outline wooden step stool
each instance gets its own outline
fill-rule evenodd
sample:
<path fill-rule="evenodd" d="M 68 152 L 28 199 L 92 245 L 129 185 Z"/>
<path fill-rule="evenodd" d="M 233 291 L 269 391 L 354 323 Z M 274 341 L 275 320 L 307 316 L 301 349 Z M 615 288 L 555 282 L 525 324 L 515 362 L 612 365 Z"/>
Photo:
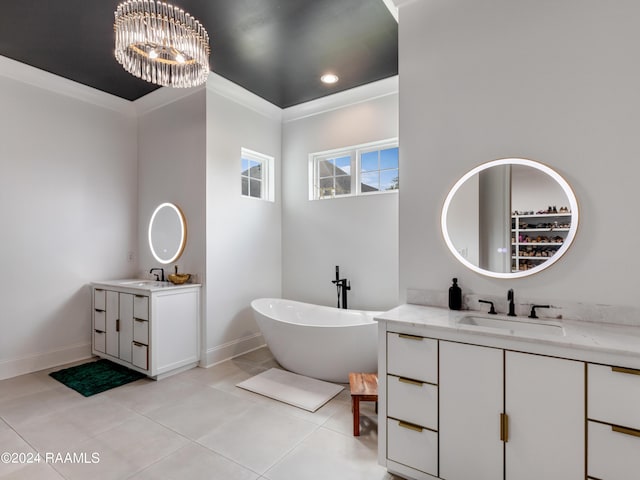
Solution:
<path fill-rule="evenodd" d="M 352 400 L 353 424 L 353 436 L 360 436 L 360 401 L 376 401 L 375 410 L 377 414 L 378 388 L 378 377 L 377 373 L 355 373 L 351 372 L 349 376 L 350 391 Z"/>

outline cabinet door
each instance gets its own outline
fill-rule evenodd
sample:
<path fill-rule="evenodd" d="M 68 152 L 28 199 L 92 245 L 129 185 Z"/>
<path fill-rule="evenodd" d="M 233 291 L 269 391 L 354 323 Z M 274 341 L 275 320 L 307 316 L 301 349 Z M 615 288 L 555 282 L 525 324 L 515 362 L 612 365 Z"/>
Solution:
<path fill-rule="evenodd" d="M 500 438 L 500 415 L 503 411 L 503 351 L 499 349 L 440 341 L 439 377 L 440 409 L 439 440 L 440 444 L 440 477 L 450 480 L 494 480 L 503 478 L 504 459 L 503 455 L 504 445 Z"/>
<path fill-rule="evenodd" d="M 105 317 L 106 329 L 106 353 L 114 357 L 119 357 L 119 340 L 118 329 L 119 307 L 119 296 L 118 292 L 110 291 L 106 291 L 106 313 Z"/>
<path fill-rule="evenodd" d="M 133 323 L 134 299 L 134 295 L 130 294 L 120 293 L 119 320 L 119 358 L 127 362 L 132 363 Z"/>
<path fill-rule="evenodd" d="M 509 418 L 509 437 L 505 447 L 505 479 L 510 480 L 583 480 L 585 475 L 585 365 L 581 362 L 506 351 L 505 364 L 505 400 L 506 412 Z"/>

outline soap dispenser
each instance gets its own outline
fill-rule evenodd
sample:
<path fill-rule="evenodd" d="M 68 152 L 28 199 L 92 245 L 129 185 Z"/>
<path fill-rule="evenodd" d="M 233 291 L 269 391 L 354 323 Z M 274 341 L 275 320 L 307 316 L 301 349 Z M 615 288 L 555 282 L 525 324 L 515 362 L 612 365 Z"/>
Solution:
<path fill-rule="evenodd" d="M 457 278 L 453 278 L 453 283 L 449 290 L 449 308 L 452 310 L 461 310 L 462 306 L 462 293 L 460 288 L 457 283 Z"/>

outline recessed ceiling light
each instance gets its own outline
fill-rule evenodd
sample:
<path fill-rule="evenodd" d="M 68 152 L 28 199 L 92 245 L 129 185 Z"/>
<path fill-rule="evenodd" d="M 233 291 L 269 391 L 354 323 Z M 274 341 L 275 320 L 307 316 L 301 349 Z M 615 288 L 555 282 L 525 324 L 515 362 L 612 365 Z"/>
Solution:
<path fill-rule="evenodd" d="M 326 74 L 321 77 L 321 81 L 324 83 L 328 84 L 332 84 L 338 82 L 339 78 L 337 75 L 333 74 Z"/>

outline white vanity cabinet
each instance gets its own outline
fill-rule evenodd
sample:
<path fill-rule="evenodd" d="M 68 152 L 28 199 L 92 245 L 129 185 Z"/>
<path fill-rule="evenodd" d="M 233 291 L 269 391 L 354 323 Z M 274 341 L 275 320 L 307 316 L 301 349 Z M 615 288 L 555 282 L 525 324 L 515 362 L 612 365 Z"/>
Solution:
<path fill-rule="evenodd" d="M 640 415 L 640 370 L 602 365 L 589 364 L 587 397 L 588 413 L 588 463 L 587 468 L 588 478 L 607 480 L 636 480 L 640 471 Z"/>
<path fill-rule="evenodd" d="M 483 479 L 490 480 L 502 478 L 520 480 L 556 479 L 561 480 L 584 480 L 584 363 L 575 361 L 452 342 L 440 341 L 440 476 L 448 480 Z"/>
<path fill-rule="evenodd" d="M 92 329 L 92 353 L 142 372 L 153 378 L 160 378 L 196 365 L 199 360 L 200 310 L 200 285 L 175 286 L 159 282 L 139 282 L 139 288 L 132 286 L 133 282 L 111 281 L 92 283 L 93 322 Z"/>
<path fill-rule="evenodd" d="M 415 328 L 408 334 L 393 324 L 398 331 L 386 331 L 386 344 L 380 356 L 379 373 L 384 375 L 379 426 L 384 421 L 384 428 L 379 431 L 379 459 L 392 472 L 409 479 L 484 480 L 585 480 L 585 362 L 576 361 L 425 337 L 416 334 Z"/>

